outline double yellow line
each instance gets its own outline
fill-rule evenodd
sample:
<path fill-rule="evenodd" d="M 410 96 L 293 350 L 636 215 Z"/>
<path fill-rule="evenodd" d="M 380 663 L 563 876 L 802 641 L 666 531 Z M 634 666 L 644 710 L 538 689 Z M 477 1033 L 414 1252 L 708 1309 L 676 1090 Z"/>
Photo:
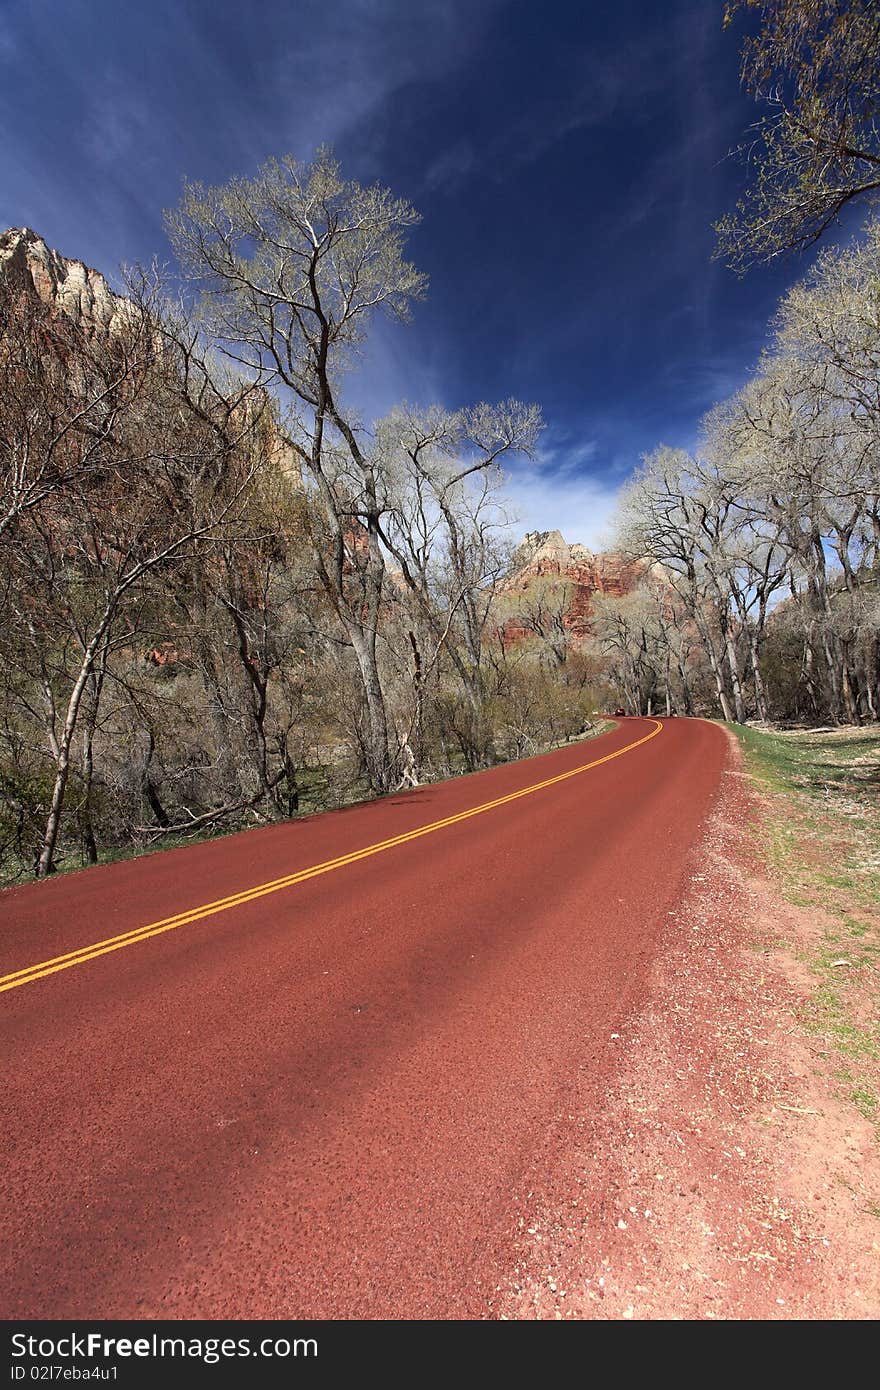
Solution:
<path fill-rule="evenodd" d="M 654 721 L 655 727 L 651 733 L 618 750 L 573 769 L 464 811 L 353 852 L 174 915 L 0 977 L 0 992 L 11 990 L 110 953 L 294 886 L 309 879 L 328 873 L 502 806 L 562 782 L 615 759 L 655 738 L 663 728 L 661 721 Z"/>

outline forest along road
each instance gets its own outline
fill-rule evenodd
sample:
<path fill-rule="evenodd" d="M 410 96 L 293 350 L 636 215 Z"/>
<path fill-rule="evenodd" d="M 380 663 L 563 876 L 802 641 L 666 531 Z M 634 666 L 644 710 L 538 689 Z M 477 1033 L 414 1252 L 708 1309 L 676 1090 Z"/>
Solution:
<path fill-rule="evenodd" d="M 490 1317 L 492 1290 L 507 1271 L 520 1181 L 550 1121 L 565 1105 L 575 1072 L 587 1062 L 599 1106 L 616 1069 L 613 1036 L 644 999 L 664 919 L 681 894 L 692 851 L 719 786 L 727 755 L 724 731 L 702 721 L 627 719 L 607 735 L 547 755 L 334 813 L 8 890 L 0 896 L 0 1047 L 3 1056 L 0 1317 Z"/>

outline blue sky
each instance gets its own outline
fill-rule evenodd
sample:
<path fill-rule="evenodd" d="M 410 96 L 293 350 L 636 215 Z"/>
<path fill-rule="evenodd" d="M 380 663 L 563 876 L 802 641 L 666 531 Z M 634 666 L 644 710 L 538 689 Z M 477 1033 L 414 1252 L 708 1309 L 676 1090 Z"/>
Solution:
<path fill-rule="evenodd" d="M 452 406 L 513 395 L 542 403 L 548 424 L 538 465 L 517 469 L 511 487 L 524 528 L 558 526 L 568 537 L 599 545 L 615 491 L 644 452 L 660 442 L 689 445 L 702 412 L 741 383 L 760 352 L 775 302 L 806 265 L 798 260 L 755 272 L 743 281 L 712 261 L 712 222 L 731 206 L 744 173 L 725 156 L 757 114 L 738 82 L 739 34 L 721 31 L 722 0 L 262 0 L 259 5 L 212 0 L 0 0 L 0 226 L 30 225 L 64 254 L 83 259 L 114 279 L 120 263 L 171 258 L 160 215 L 179 198 L 182 176 L 213 182 L 252 172 L 265 157 L 289 152 L 306 159 L 320 143 L 331 143 L 351 177 L 385 183 L 418 206 L 424 221 L 410 241 L 411 257 L 431 278 L 430 294 L 408 328 L 381 327 L 352 393 L 365 416 L 375 417 L 399 399 Z"/>

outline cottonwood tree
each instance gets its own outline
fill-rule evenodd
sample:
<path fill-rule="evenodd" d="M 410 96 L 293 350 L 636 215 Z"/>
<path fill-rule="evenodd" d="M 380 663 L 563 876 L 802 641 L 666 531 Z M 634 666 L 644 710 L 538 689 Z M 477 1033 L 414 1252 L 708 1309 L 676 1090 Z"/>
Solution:
<path fill-rule="evenodd" d="M 278 821 L 295 812 L 298 799 L 295 749 L 298 745 L 307 681 L 307 619 L 302 602 L 310 587 L 302 569 L 306 538 L 298 498 L 283 475 L 269 465 L 262 467 L 235 513 L 209 542 L 192 549 L 185 562 L 166 574 L 164 610 L 177 640 L 176 661 L 183 660 L 200 682 L 204 703 L 203 747 L 211 752 L 210 774 L 206 767 L 198 812 L 189 808 L 173 828 L 182 831 L 232 817 L 243 811 Z M 167 832 L 170 824 L 160 818 L 157 825 Z"/>
<path fill-rule="evenodd" d="M 702 638 L 715 682 L 718 701 L 725 720 L 745 718 L 738 655 L 722 565 L 717 547 L 718 537 L 730 519 L 730 504 L 705 485 L 692 458 L 686 452 L 662 446 L 645 457 L 639 469 L 622 493 L 619 517 L 619 543 L 621 550 L 635 558 L 648 558 L 675 574 L 678 598 Z"/>
<path fill-rule="evenodd" d="M 629 550 L 661 560 L 675 573 L 677 590 L 703 640 L 723 714 L 741 719 L 751 700 L 760 719 L 780 706 L 787 710 L 808 707 L 815 716 L 858 723 L 879 708 L 880 633 L 877 626 L 878 498 L 880 494 L 880 283 L 877 275 L 878 225 L 871 222 L 860 239 L 841 251 L 822 255 L 810 275 L 785 296 L 775 321 L 772 345 L 747 386 L 706 416 L 696 456 L 661 448 L 649 456 L 623 495 L 622 531 Z M 783 692 L 782 663 L 792 660 L 792 633 L 802 634 L 798 669 L 788 671 L 791 690 Z M 769 647 L 772 692 L 768 693 L 764 656 Z"/>
<path fill-rule="evenodd" d="M 847 471 L 833 423 L 820 401 L 804 387 L 803 379 L 792 362 L 768 362 L 764 373 L 749 384 L 726 406 L 724 432 L 730 456 L 739 466 L 742 486 L 748 489 L 757 506 L 771 519 L 789 552 L 795 576 L 803 575 L 807 595 L 804 668 L 807 681 L 818 681 L 817 646 L 822 655 L 831 687 L 831 712 L 834 718 L 858 719 L 850 641 L 837 630 L 834 620 L 834 586 L 829 564 L 829 540 L 839 552 L 847 549 L 858 515 L 840 482 Z"/>
<path fill-rule="evenodd" d="M 656 622 L 656 611 L 650 595 L 638 589 L 621 597 L 602 594 L 594 595 L 591 627 L 596 641 L 608 660 L 611 673 L 631 715 L 652 714 L 663 659 Z"/>
<path fill-rule="evenodd" d="M 777 317 L 774 356 L 796 367 L 805 389 L 833 424 L 839 462 L 836 489 L 840 503 L 852 503 L 852 511 L 860 514 L 851 534 L 868 562 L 875 560 L 880 549 L 880 273 L 880 221 L 873 219 L 860 239 L 839 252 L 824 252 L 811 272 L 784 297 Z M 846 545 L 838 556 L 849 584 L 851 547 Z"/>
<path fill-rule="evenodd" d="M 517 598 L 513 618 L 518 627 L 534 635 L 539 645 L 539 659 L 547 661 L 560 672 L 565 667 L 572 650 L 572 636 L 568 622 L 574 587 L 571 581 L 551 576 L 538 576 Z"/>
<path fill-rule="evenodd" d="M 380 462 L 340 393 L 340 384 L 377 311 L 406 319 L 411 302 L 423 294 L 427 280 L 404 258 L 404 236 L 420 220 L 411 205 L 379 187 L 365 188 L 343 177 L 332 155 L 323 149 L 308 167 L 290 158 L 268 161 L 254 179 L 236 179 L 218 187 L 187 184 L 179 209 L 166 215 L 170 236 L 186 271 L 208 291 L 203 302 L 203 319 L 224 351 L 260 382 L 284 393 L 290 411 L 286 423 L 292 445 L 315 494 L 320 511 L 312 532 L 314 559 L 323 586 L 357 659 L 368 715 L 366 750 L 369 780 L 377 793 L 389 790 L 395 775 L 377 648 L 377 630 L 387 579 L 379 528 L 388 503 Z"/>
<path fill-rule="evenodd" d="M 876 678 L 878 631 L 871 617 L 875 605 L 864 597 L 880 555 L 880 275 L 880 221 L 870 220 L 861 237 L 840 251 L 824 253 L 804 280 L 785 295 L 776 322 L 774 360 L 798 377 L 803 394 L 821 414 L 825 432 L 822 522 L 826 544 L 840 567 L 846 596 L 835 594 L 831 624 L 841 659 L 841 684 L 848 717 L 858 719 L 862 705 L 873 718 L 879 693 Z"/>
<path fill-rule="evenodd" d="M 725 25 L 739 15 L 758 21 L 758 30 L 743 40 L 741 77 L 746 90 L 771 108 L 738 152 L 749 167 L 751 183 L 735 212 L 718 223 L 718 254 L 740 271 L 792 249 L 810 246 L 826 232 L 847 205 L 880 189 L 880 66 L 880 9 L 875 0 L 729 0 L 725 12 Z"/>
<path fill-rule="evenodd" d="M 530 453 L 542 428 L 539 407 L 509 401 L 457 411 L 400 409 L 378 425 L 376 446 L 381 471 L 389 480 L 389 510 L 380 525 L 380 538 L 397 565 L 404 585 L 416 603 L 421 621 L 431 635 L 430 668 L 445 649 L 459 679 L 470 716 L 470 732 L 463 745 L 469 767 L 495 760 L 487 705 L 486 634 L 498 581 L 508 568 L 510 556 L 502 534 L 509 521 L 502 500 L 500 462 L 513 455 Z M 425 655 L 415 652 L 415 676 L 423 684 L 426 668 Z"/>
<path fill-rule="evenodd" d="M 168 396 L 201 431 L 208 446 L 214 449 L 222 476 L 239 474 L 249 454 L 253 477 L 219 531 L 211 533 L 208 544 L 192 547 L 165 576 L 167 622 L 185 648 L 185 660 L 201 676 L 213 754 L 212 777 L 205 777 L 200 803 L 214 782 L 213 794 L 180 824 L 172 827 L 163 813 L 156 816 L 162 830 L 205 826 L 260 803 L 270 815 L 281 817 L 285 800 L 282 786 L 291 769 L 281 746 L 279 767 L 269 743 L 287 746 L 279 730 L 270 728 L 275 711 L 270 707 L 269 685 L 283 663 L 283 595 L 293 582 L 304 540 L 298 472 L 286 459 L 274 401 L 253 380 L 247 381 L 213 352 L 179 303 L 169 299 L 156 268 L 128 276 L 129 298 L 156 332 L 167 369 L 164 384 Z M 153 749 L 154 735 L 150 729 L 147 747 Z"/>
<path fill-rule="evenodd" d="M 731 402 L 710 411 L 701 424 L 701 448 L 688 467 L 702 508 L 700 543 L 706 566 L 715 581 L 729 668 L 736 671 L 734 697 L 738 720 L 744 711 L 745 672 L 739 672 L 739 647 L 745 646 L 758 718 L 766 722 L 769 713 L 761 664 L 761 653 L 773 598 L 787 581 L 792 553 L 782 523 L 757 494 L 737 458 L 730 438 Z"/>

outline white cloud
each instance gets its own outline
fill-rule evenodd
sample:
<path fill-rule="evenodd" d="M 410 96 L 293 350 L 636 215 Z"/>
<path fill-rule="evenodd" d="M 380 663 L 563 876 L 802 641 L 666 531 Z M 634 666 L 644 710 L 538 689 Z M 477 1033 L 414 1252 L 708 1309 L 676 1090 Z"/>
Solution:
<path fill-rule="evenodd" d="M 552 471 L 536 466 L 510 469 L 505 490 L 513 505 L 517 518 L 516 532 L 518 537 L 528 531 L 560 530 L 568 543 L 579 542 L 596 551 L 608 549 L 612 542 L 612 520 L 620 488 L 600 479 L 573 475 L 565 469 Z"/>

